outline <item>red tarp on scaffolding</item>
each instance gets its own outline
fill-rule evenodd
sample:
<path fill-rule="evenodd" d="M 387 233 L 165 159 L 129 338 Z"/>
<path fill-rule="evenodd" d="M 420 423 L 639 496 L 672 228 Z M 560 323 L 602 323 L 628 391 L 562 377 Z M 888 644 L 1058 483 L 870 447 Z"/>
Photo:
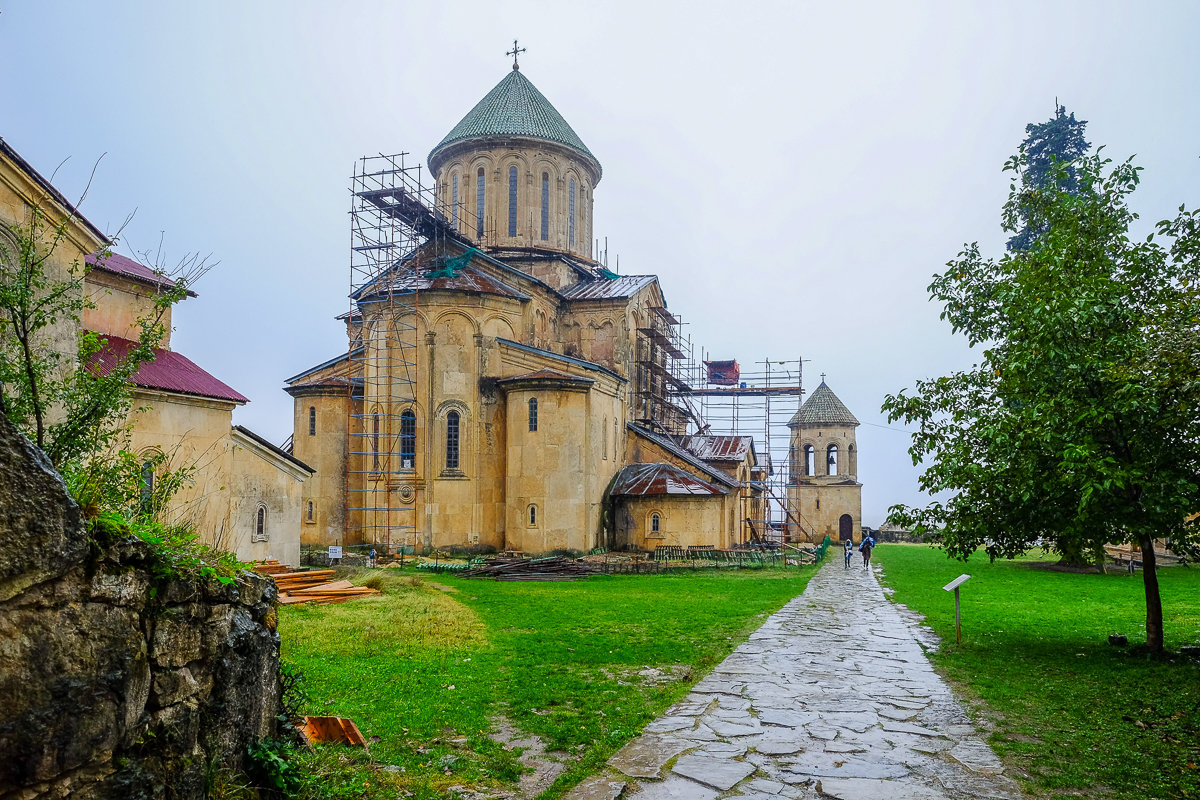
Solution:
<path fill-rule="evenodd" d="M 727 361 L 704 361 L 707 371 L 708 382 L 713 385 L 734 386 L 738 384 L 740 376 L 740 368 L 736 360 Z"/>

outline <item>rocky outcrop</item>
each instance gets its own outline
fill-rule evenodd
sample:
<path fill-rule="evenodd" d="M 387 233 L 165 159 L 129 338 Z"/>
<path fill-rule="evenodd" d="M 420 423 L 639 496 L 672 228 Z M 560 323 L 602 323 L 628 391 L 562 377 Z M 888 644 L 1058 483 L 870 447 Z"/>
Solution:
<path fill-rule="evenodd" d="M 139 540 L 128 538 L 102 546 L 88 540 L 79 510 L 45 457 L 0 416 L 0 800 L 47 798 L 204 798 L 207 777 L 218 767 L 244 768 L 248 744 L 274 734 L 279 698 L 278 655 L 273 582 L 246 572 L 233 584 L 183 578 Z"/>

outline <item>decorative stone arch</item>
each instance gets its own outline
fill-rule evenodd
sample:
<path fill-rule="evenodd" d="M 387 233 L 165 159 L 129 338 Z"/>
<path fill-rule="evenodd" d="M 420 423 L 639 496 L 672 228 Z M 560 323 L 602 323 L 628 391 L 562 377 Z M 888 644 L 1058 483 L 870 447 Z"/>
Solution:
<path fill-rule="evenodd" d="M 446 324 L 453 318 L 460 318 L 468 322 L 471 329 L 472 334 L 477 336 L 481 333 L 478 319 L 469 314 L 457 309 L 450 309 L 444 311 L 437 316 L 434 320 L 433 328 Z"/>
<path fill-rule="evenodd" d="M 487 336 L 505 338 L 512 340 L 516 338 L 516 333 L 512 323 L 506 316 L 498 314 L 491 314 L 483 320 L 480 326 L 481 333 Z M 488 332 L 489 328 L 493 329 L 498 325 L 502 325 L 507 329 L 503 334 L 497 333 L 493 334 Z"/>
<path fill-rule="evenodd" d="M 816 446 L 812 440 L 802 440 L 799 454 L 800 462 L 800 474 L 809 477 L 813 477 L 818 474 L 817 457 L 817 450 Z"/>
<path fill-rule="evenodd" d="M 12 270 L 19 266 L 21 249 L 18 234 L 0 222 L 0 272 Z"/>
<path fill-rule="evenodd" d="M 260 501 L 255 504 L 252 520 L 251 538 L 252 542 L 268 542 L 270 534 L 269 529 L 270 525 L 269 512 L 265 503 Z"/>
<path fill-rule="evenodd" d="M 589 324 L 592 340 L 591 351 L 588 355 L 589 359 L 598 363 L 611 367 L 615 365 L 617 340 L 616 325 L 612 319 L 604 318 L 598 321 L 592 319 Z"/>
<path fill-rule="evenodd" d="M 830 441 L 825 445 L 824 452 L 824 458 L 825 474 L 829 476 L 838 476 L 842 474 L 841 465 L 842 450 L 837 441 Z"/>

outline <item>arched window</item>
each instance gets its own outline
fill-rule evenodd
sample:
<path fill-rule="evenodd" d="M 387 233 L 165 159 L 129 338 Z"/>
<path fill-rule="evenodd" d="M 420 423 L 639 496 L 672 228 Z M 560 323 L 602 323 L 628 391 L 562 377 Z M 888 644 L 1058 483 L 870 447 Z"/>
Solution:
<path fill-rule="evenodd" d="M 848 455 L 847 474 L 852 475 L 857 475 L 857 452 L 854 444 L 850 444 L 848 447 Z"/>
<path fill-rule="evenodd" d="M 268 541 L 267 516 L 267 510 L 265 505 L 259 504 L 255 514 L 255 524 L 253 537 L 253 541 Z"/>
<path fill-rule="evenodd" d="M 446 420 L 446 469 L 455 470 L 459 468 L 460 454 L 460 414 L 456 411 L 449 411 Z"/>
<path fill-rule="evenodd" d="M 509 197 L 508 220 L 508 235 L 514 238 L 517 234 L 517 166 L 510 166 L 509 173 Z"/>
<path fill-rule="evenodd" d="M 656 534 L 660 532 L 660 516 L 657 512 L 651 515 L 651 532 Z"/>
<path fill-rule="evenodd" d="M 544 172 L 542 176 L 541 201 L 541 240 L 548 240 L 549 234 L 549 213 L 550 191 L 549 187 L 550 181 L 548 173 Z"/>
<path fill-rule="evenodd" d="M 316 410 L 314 406 L 310 406 L 308 414 L 308 418 L 309 436 L 315 436 L 316 432 Z"/>
<path fill-rule="evenodd" d="M 452 226 L 457 230 L 459 217 L 459 177 L 457 173 L 452 174 L 451 204 Z"/>
<path fill-rule="evenodd" d="M 477 170 L 476 203 L 476 234 L 477 238 L 482 238 L 484 231 L 485 203 L 485 171 L 482 167 Z"/>
<path fill-rule="evenodd" d="M 838 476 L 838 448 L 836 444 L 830 444 L 827 449 L 827 474 L 831 476 Z"/>
<path fill-rule="evenodd" d="M 405 411 L 401 414 L 400 427 L 400 453 L 402 470 L 415 468 L 416 431 L 415 426 L 416 420 L 415 413 L 410 409 Z"/>
<path fill-rule="evenodd" d="M 811 476 L 815 475 L 815 452 L 814 447 L 810 444 L 805 444 L 803 448 L 804 457 L 803 474 L 807 476 Z"/>
<path fill-rule="evenodd" d="M 307 505 L 306 518 L 308 522 L 314 522 L 314 505 L 311 500 L 307 501 Z"/>
<path fill-rule="evenodd" d="M 575 180 L 572 176 L 569 181 L 568 192 L 568 243 L 569 247 L 574 247 L 575 243 L 576 206 L 575 185 Z"/>
<path fill-rule="evenodd" d="M 528 402 L 528 428 L 530 432 L 536 432 L 538 429 L 538 403 L 537 398 L 530 398 Z"/>
<path fill-rule="evenodd" d="M 528 508 L 528 521 L 529 527 L 536 527 L 537 523 L 537 506 L 532 504 Z"/>

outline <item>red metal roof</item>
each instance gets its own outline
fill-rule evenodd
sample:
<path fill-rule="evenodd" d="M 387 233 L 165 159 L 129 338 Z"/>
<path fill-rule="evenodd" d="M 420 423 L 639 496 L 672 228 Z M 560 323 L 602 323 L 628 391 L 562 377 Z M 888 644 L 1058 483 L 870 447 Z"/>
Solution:
<path fill-rule="evenodd" d="M 223 400 L 241 404 L 248 403 L 249 399 L 201 368 L 179 353 L 155 348 L 155 360 L 142 365 L 130 382 L 139 387 Z M 94 356 L 86 367 L 103 375 L 107 374 L 127 357 L 136 346 L 135 342 L 119 337 L 107 335 L 101 337 L 108 344 Z"/>
<path fill-rule="evenodd" d="M 617 496 L 689 495 L 696 496 L 711 496 L 727 493 L 715 485 L 672 465 L 664 463 L 628 464 L 620 470 L 615 478 L 611 494 Z"/>
<path fill-rule="evenodd" d="M 104 256 L 94 253 L 85 256 L 85 262 L 89 267 L 125 277 L 157 287 L 171 288 L 176 285 L 174 281 L 157 273 L 150 268 L 124 256 L 114 253 Z M 195 293 L 189 290 L 187 295 L 195 297 Z"/>
<path fill-rule="evenodd" d="M 753 437 L 728 435 L 685 435 L 673 437 L 678 444 L 693 455 L 706 461 L 731 461 L 742 462 L 753 447 Z"/>

